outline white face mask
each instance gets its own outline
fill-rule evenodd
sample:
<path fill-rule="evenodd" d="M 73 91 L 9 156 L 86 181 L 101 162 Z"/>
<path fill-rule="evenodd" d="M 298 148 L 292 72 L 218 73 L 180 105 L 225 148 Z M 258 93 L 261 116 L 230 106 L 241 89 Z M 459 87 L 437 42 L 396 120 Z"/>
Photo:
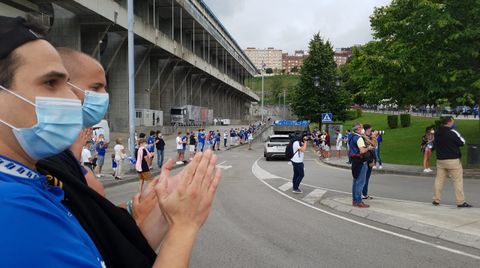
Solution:
<path fill-rule="evenodd" d="M 362 129 L 361 132 L 362 135 L 366 134 L 365 133 L 365 129 Z"/>

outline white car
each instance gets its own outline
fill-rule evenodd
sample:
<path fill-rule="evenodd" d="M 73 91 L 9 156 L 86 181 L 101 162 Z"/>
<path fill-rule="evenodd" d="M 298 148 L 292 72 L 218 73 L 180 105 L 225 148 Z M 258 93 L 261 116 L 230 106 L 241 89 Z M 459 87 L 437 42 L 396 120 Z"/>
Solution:
<path fill-rule="evenodd" d="M 264 156 L 268 162 L 271 158 L 277 157 L 280 158 L 285 158 L 286 156 L 286 148 L 290 141 L 290 139 L 289 135 L 270 135 L 265 143 L 264 150 Z"/>

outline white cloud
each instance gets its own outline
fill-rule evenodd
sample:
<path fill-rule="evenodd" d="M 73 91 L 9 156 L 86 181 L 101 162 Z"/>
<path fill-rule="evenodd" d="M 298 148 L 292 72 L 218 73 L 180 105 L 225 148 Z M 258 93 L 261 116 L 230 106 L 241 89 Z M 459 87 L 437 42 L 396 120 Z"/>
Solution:
<path fill-rule="evenodd" d="M 256 47 L 260 48 L 273 47 L 281 49 L 290 53 L 298 49 L 307 49 L 309 41 L 316 32 L 320 32 L 323 38 L 330 40 L 334 47 L 344 47 L 368 42 L 372 39 L 371 34 L 369 18 L 375 7 L 389 4 L 392 0 L 204 0 L 209 7 L 239 44 L 242 48 L 251 47 Z"/>

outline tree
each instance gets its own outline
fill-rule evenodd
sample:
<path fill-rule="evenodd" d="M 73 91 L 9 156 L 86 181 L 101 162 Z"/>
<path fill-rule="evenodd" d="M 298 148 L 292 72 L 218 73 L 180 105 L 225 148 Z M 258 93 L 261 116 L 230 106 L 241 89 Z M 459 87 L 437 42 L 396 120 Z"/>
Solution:
<path fill-rule="evenodd" d="M 294 66 L 290 71 L 292 73 L 298 73 L 299 70 L 298 66 Z"/>
<path fill-rule="evenodd" d="M 409 92 L 407 99 L 413 95 L 418 99 L 420 92 L 424 92 L 422 100 L 444 98 L 452 100 L 457 96 L 469 92 L 478 94 L 480 90 L 480 1 L 474 0 L 453 1 L 449 0 L 393 0 L 390 6 L 377 8 L 371 18 L 371 23 L 374 37 L 383 43 L 382 54 L 397 66 L 397 74 L 394 79 L 400 79 L 395 88 L 390 88 L 390 93 L 394 90 L 404 90 Z"/>
<path fill-rule="evenodd" d="M 360 89 L 367 100 L 374 102 L 379 98 L 392 98 L 401 106 L 408 104 L 427 104 L 439 99 L 446 98 L 453 102 L 460 96 L 471 94 L 475 100 L 480 98 L 480 0 L 464 0 L 460 1 L 444 0 L 393 0 L 390 5 L 384 7 L 376 8 L 370 20 L 375 41 L 368 44 L 354 51 L 349 69 L 352 79 L 360 85 Z"/>
<path fill-rule="evenodd" d="M 329 41 L 325 41 L 321 38 L 318 32 L 309 43 L 309 54 L 306 58 L 300 71 L 300 83 L 294 88 L 290 97 L 291 107 L 294 113 L 302 119 L 307 119 L 311 121 L 320 121 L 322 113 L 330 112 L 334 114 L 334 120 L 344 120 L 346 116 L 346 110 L 350 101 L 349 96 L 342 87 L 338 88 L 335 86 L 336 66 L 334 59 L 334 55 L 333 48 Z"/>

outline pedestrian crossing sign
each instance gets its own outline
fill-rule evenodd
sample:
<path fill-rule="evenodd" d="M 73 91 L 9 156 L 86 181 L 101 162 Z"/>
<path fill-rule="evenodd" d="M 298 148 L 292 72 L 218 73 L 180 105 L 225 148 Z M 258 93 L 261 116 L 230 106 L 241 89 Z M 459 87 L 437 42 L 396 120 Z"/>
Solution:
<path fill-rule="evenodd" d="M 322 123 L 330 123 L 334 122 L 332 120 L 333 116 L 332 113 L 322 113 Z"/>

